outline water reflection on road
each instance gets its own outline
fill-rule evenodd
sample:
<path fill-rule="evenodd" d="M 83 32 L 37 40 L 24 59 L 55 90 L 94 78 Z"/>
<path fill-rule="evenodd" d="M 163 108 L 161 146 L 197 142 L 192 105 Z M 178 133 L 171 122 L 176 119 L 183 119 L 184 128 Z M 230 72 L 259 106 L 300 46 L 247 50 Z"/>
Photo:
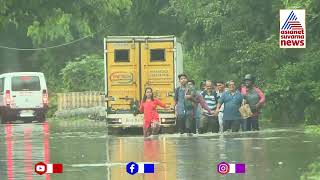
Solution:
<path fill-rule="evenodd" d="M 0 179 L 19 180 L 45 180 L 43 179 L 50 180 L 50 176 L 46 175 L 41 176 L 37 176 L 34 172 L 34 164 L 40 161 L 48 163 L 50 162 L 49 130 L 48 122 L 43 124 L 25 124 L 21 125 L 17 124 L 9 124 L 1 125 L 0 130 Z"/>
<path fill-rule="evenodd" d="M 52 127 L 49 123 L 43 124 L 8 124 L 0 126 L 0 179 L 23 179 L 28 180 L 47 179 L 77 180 L 82 179 L 87 180 L 115 180 L 130 179 L 163 180 L 224 179 L 255 180 L 286 179 L 291 180 L 298 179 L 304 173 L 308 171 L 308 165 L 314 163 L 314 159 L 320 157 L 320 137 L 305 135 L 301 129 L 269 129 L 258 132 L 226 134 L 222 135 L 212 134 L 196 135 L 192 137 L 181 136 L 176 134 L 170 135 L 161 135 L 157 138 L 145 139 L 141 136 L 122 137 L 108 136 L 103 128 L 88 127 L 84 128 Z M 138 174 L 133 176 L 126 173 L 125 164 L 132 161 L 137 162 L 153 162 L 155 166 L 155 174 Z M 40 161 L 51 163 L 61 163 L 65 166 L 63 174 L 37 175 L 34 171 L 34 164 Z M 247 167 L 246 174 L 237 174 L 221 175 L 216 172 L 216 165 L 222 161 L 233 163 L 245 163 Z"/>

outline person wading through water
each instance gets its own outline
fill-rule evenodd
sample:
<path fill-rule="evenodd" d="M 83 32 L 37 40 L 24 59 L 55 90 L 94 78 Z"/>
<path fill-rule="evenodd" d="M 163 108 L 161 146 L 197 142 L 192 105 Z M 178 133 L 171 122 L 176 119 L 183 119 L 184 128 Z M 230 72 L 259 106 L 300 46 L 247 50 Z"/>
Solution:
<path fill-rule="evenodd" d="M 221 97 L 222 98 L 219 98 L 217 107 L 215 113 L 217 117 L 220 110 L 221 105 L 224 104 L 223 117 L 223 131 L 226 131 L 230 129 L 234 132 L 238 132 L 240 128 L 240 122 L 242 118 L 239 109 L 242 103 L 243 99 L 243 97 L 241 93 L 237 90 L 236 89 L 234 80 L 230 80 L 227 85 L 229 89 L 229 90 L 224 92 Z"/>
<path fill-rule="evenodd" d="M 222 95 L 225 91 L 225 85 L 223 81 L 218 81 L 217 84 L 217 99 L 221 98 Z M 219 127 L 219 132 L 223 132 L 223 114 L 224 104 L 222 104 L 220 110 L 219 115 L 218 113 Z"/>
<path fill-rule="evenodd" d="M 265 96 L 263 92 L 253 83 L 255 83 L 255 79 L 251 74 L 247 74 L 244 79 L 245 81 L 244 85 L 246 86 L 241 87 L 241 95 L 242 93 L 247 103 L 249 104 L 251 111 L 253 114 L 252 116 L 246 119 L 246 130 L 249 131 L 253 130 L 254 131 L 259 130 L 259 125 L 258 121 L 261 107 L 264 105 L 265 101 Z"/>
<path fill-rule="evenodd" d="M 187 75 L 185 74 L 179 74 L 178 77 L 180 84 L 180 86 L 179 87 L 175 89 L 175 94 L 174 98 L 175 102 L 176 118 L 176 126 L 179 133 L 181 134 L 185 133 L 186 116 L 185 107 L 185 97 L 187 86 Z"/>
<path fill-rule="evenodd" d="M 211 110 L 210 109 L 203 98 L 195 89 L 195 84 L 194 80 L 188 80 L 187 93 L 186 91 L 185 99 L 186 119 L 186 129 L 189 134 L 191 133 L 191 132 L 195 134 L 196 132 L 196 114 L 199 106 L 206 110 L 207 111 L 211 114 Z"/>
<path fill-rule="evenodd" d="M 153 92 L 152 88 L 148 87 L 145 89 L 145 93 L 142 101 L 140 105 L 140 112 L 143 112 L 144 114 L 144 120 L 143 131 L 144 137 L 147 137 L 151 135 L 158 135 L 160 130 L 159 114 L 158 113 L 156 108 L 158 107 L 156 106 L 160 106 L 164 108 L 167 108 L 167 106 L 158 99 L 154 98 L 153 96 Z"/>
<path fill-rule="evenodd" d="M 213 89 L 214 86 L 213 85 L 212 81 L 208 80 L 207 80 L 205 84 L 206 84 L 206 88 L 205 89 L 201 94 L 203 97 L 210 110 L 210 112 L 204 109 L 202 113 L 202 115 L 200 119 L 200 124 L 199 133 L 206 133 L 208 130 L 214 133 L 218 133 L 219 131 L 219 126 L 218 117 L 210 113 L 211 111 L 214 112 L 216 108 L 217 102 L 217 95 L 216 90 Z"/>

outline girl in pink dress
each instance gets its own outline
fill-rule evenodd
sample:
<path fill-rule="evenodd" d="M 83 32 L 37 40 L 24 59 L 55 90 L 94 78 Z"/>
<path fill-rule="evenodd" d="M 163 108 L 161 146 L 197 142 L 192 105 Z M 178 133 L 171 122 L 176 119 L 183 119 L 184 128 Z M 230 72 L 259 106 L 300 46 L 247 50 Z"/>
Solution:
<path fill-rule="evenodd" d="M 154 98 L 152 88 L 148 87 L 145 89 L 145 93 L 143 99 L 140 104 L 140 112 L 143 112 L 144 114 L 144 122 L 143 129 L 144 137 L 148 137 L 149 136 L 152 134 L 154 135 L 159 133 L 160 128 L 159 115 L 156 108 L 158 107 L 156 106 L 162 106 L 160 107 L 166 108 L 167 106 L 158 99 Z"/>

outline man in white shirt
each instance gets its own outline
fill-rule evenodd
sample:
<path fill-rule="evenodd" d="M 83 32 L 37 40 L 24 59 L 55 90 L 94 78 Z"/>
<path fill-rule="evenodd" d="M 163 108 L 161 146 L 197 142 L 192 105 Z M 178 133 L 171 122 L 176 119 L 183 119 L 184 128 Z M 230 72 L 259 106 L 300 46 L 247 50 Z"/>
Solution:
<path fill-rule="evenodd" d="M 225 85 L 223 81 L 217 81 L 216 86 L 217 84 L 217 93 L 216 91 L 218 99 L 220 98 L 223 93 L 224 91 L 225 93 Z M 223 103 L 220 109 L 220 111 L 218 115 L 219 127 L 219 131 L 222 132 L 223 132 L 223 120 L 222 122 L 223 114 L 224 105 Z"/>

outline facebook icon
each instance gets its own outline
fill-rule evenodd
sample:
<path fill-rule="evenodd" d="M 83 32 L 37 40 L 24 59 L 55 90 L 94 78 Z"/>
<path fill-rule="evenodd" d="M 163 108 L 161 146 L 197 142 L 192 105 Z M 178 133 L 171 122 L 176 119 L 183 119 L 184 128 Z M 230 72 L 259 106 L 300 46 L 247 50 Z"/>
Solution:
<path fill-rule="evenodd" d="M 154 173 L 154 164 L 152 163 L 139 163 L 131 162 L 126 165 L 126 169 L 127 173 L 130 173 L 128 174 L 133 175 L 137 173 Z"/>
<path fill-rule="evenodd" d="M 127 164 L 126 169 L 127 173 L 128 173 L 132 175 L 136 174 L 138 172 L 139 168 L 138 164 L 133 162 L 131 162 Z"/>

